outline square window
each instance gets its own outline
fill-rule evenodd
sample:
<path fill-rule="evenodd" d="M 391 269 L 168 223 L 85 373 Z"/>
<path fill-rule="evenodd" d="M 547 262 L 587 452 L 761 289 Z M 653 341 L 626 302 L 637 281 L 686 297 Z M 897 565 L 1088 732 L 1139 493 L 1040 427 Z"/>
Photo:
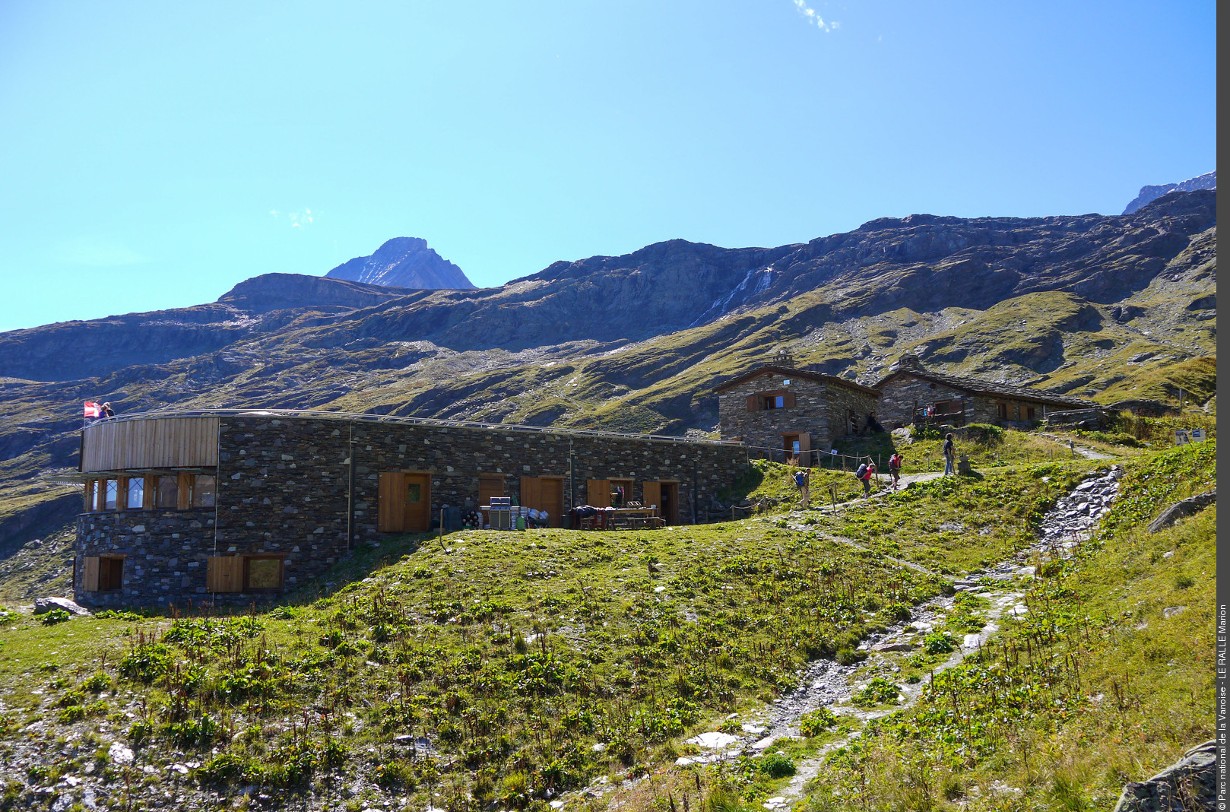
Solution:
<path fill-rule="evenodd" d="M 212 476 L 202 475 L 196 475 L 193 487 L 193 507 L 206 508 L 215 506 L 215 498 L 216 478 Z"/>
<path fill-rule="evenodd" d="M 275 591 L 282 589 L 283 577 L 283 559 L 279 556 L 245 556 L 244 591 Z"/>

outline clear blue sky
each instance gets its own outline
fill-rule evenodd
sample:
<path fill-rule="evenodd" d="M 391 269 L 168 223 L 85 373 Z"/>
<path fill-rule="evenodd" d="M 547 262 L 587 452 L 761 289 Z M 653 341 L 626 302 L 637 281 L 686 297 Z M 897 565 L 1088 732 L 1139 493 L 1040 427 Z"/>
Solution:
<path fill-rule="evenodd" d="M 730 247 L 782 245 L 851 230 L 873 218 L 923 213 L 969 217 L 1120 213 L 1143 185 L 1180 181 L 1215 169 L 1215 2 L 921 0 L 621 0 L 617 2 L 377 2 L 175 2 L 0 0 L 0 330 L 211 302 L 242 280 L 271 271 L 318 275 L 397 236 L 420 236 L 480 286 L 496 286 L 561 260 L 626 253 L 657 241 L 680 238 Z"/>

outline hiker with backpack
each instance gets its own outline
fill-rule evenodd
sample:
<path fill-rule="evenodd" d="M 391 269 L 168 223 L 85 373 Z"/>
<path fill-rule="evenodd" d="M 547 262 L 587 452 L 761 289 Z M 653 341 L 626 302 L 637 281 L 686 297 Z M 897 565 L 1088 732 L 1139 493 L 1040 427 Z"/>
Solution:
<path fill-rule="evenodd" d="M 895 491 L 899 489 L 899 481 L 900 471 L 903 461 L 902 455 L 898 452 L 894 452 L 890 458 L 888 463 L 889 469 L 889 473 L 891 480 L 891 489 Z"/>
<path fill-rule="evenodd" d="M 871 494 L 871 480 L 875 473 L 875 463 L 867 462 L 859 465 L 855 472 L 855 476 L 860 480 L 863 486 L 865 498 Z"/>
<path fill-rule="evenodd" d="M 793 476 L 793 480 L 800 495 L 800 506 L 803 508 L 809 508 L 809 476 L 810 472 L 801 468 L 796 470 Z"/>
<path fill-rule="evenodd" d="M 945 439 L 942 448 L 945 464 L 944 476 L 955 475 L 954 463 L 955 451 L 953 434 L 950 432 L 945 435 Z"/>

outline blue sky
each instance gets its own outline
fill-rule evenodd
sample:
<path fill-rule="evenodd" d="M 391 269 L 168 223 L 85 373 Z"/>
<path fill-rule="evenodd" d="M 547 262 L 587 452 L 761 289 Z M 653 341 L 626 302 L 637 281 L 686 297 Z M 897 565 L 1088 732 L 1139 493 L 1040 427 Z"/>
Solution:
<path fill-rule="evenodd" d="M 782 245 L 850 230 L 874 218 L 924 213 L 969 217 L 1120 213 L 1143 185 L 1180 181 L 1215 169 L 1215 2 L 1001 2 L 982 0 L 799 0 L 440 2 L 175 2 L 0 0 L 0 330 L 211 302 L 242 280 L 271 271 L 318 275 L 397 236 L 420 236 L 481 286 L 496 286 L 561 260 L 626 253 L 661 240 L 680 238 L 730 247 Z"/>

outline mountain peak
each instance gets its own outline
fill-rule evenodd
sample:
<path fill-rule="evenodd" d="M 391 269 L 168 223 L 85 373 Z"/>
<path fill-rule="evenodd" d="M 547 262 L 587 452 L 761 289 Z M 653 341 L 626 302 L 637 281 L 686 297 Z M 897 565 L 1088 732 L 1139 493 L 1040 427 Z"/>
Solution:
<path fill-rule="evenodd" d="M 1184 192 L 1208 189 L 1216 189 L 1216 170 L 1176 183 L 1161 185 L 1149 185 L 1142 187 L 1137 197 L 1129 203 L 1123 212 L 1124 215 L 1133 213 L 1155 200 L 1171 192 L 1177 191 Z"/>
<path fill-rule="evenodd" d="M 385 242 L 371 256 L 354 258 L 332 269 L 326 274 L 327 278 L 342 279 L 383 286 L 419 289 L 474 289 L 475 287 L 457 265 L 441 257 L 424 239 L 416 237 L 396 237 Z"/>

